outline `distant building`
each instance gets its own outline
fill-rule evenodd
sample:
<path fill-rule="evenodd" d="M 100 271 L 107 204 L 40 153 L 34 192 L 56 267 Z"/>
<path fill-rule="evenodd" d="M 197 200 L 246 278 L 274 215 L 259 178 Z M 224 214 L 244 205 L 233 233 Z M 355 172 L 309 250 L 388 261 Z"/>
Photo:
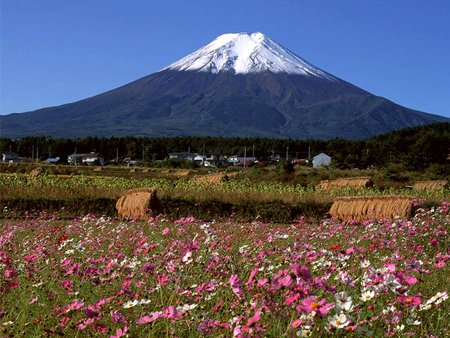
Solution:
<path fill-rule="evenodd" d="M 6 153 L 2 153 L 2 162 L 7 163 L 12 163 L 23 162 L 26 161 L 22 158 L 18 156 L 18 154 L 11 152 L 4 152 Z"/>
<path fill-rule="evenodd" d="M 321 153 L 313 157 L 313 168 L 317 168 L 327 166 L 331 164 L 331 157 L 324 153 Z"/>
<path fill-rule="evenodd" d="M 194 159 L 197 155 L 198 154 L 187 152 L 172 152 L 174 153 L 169 153 L 169 159 L 181 159 L 185 160 L 194 161 Z"/>
<path fill-rule="evenodd" d="M 222 167 L 226 165 L 227 161 L 225 157 L 223 155 L 219 154 L 212 154 L 208 156 L 203 163 L 204 166 L 211 167 Z"/>
<path fill-rule="evenodd" d="M 49 164 L 59 164 L 61 162 L 61 158 L 59 157 L 51 157 L 49 158 L 45 161 Z"/>
<path fill-rule="evenodd" d="M 83 154 L 72 154 L 68 156 L 68 163 L 72 165 L 82 164 L 89 165 L 104 165 L 104 158 L 98 154 L 91 152 L 93 153 Z"/>
<path fill-rule="evenodd" d="M 234 165 L 242 165 L 257 162 L 256 157 L 251 156 L 247 156 L 233 155 L 234 156 L 230 156 L 227 160 L 228 163 Z"/>

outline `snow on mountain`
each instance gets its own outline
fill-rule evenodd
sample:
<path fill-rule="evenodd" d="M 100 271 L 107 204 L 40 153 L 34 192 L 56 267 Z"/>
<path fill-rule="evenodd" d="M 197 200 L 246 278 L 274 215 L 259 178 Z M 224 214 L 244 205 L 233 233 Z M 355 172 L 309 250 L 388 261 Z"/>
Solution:
<path fill-rule="evenodd" d="M 177 61 L 164 68 L 163 70 L 194 71 L 217 73 L 228 71 L 233 71 L 237 74 L 243 74 L 267 71 L 275 73 L 302 74 L 302 75 L 319 77 L 334 81 L 337 79 L 331 75 L 312 65 L 260 32 L 251 34 L 245 33 L 236 33 L 224 34 L 218 37 L 210 43 L 202 47 L 196 51 Z"/>

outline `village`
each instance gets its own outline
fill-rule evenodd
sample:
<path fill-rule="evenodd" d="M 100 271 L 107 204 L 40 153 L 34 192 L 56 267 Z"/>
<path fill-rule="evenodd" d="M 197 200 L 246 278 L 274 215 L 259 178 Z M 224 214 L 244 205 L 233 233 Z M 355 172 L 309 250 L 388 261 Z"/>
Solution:
<path fill-rule="evenodd" d="M 295 164 L 307 166 L 311 166 L 314 168 L 325 167 L 331 165 L 332 158 L 325 153 L 321 153 L 309 159 L 296 157 L 290 158 L 288 152 L 285 157 L 275 155 L 260 159 L 253 154 L 248 156 L 246 153 L 239 155 L 233 155 L 229 156 L 221 154 L 203 154 L 188 152 L 172 152 L 167 155 L 166 160 L 178 160 L 187 161 L 198 167 L 215 167 L 219 168 L 229 166 L 250 167 L 259 163 L 265 164 L 270 163 L 277 163 L 285 161 L 291 164 Z M 142 159 L 125 158 L 119 162 L 119 156 L 106 162 L 104 157 L 100 154 L 95 152 L 85 153 L 74 153 L 67 156 L 67 161 L 64 161 L 62 157 L 58 156 L 54 156 L 42 159 L 36 155 L 31 158 L 27 157 L 22 157 L 13 152 L 2 152 L 1 157 L 2 163 L 38 163 L 58 165 L 64 164 L 71 165 L 94 165 L 98 166 L 111 165 L 144 166 L 149 163 L 144 161 L 145 154 Z"/>

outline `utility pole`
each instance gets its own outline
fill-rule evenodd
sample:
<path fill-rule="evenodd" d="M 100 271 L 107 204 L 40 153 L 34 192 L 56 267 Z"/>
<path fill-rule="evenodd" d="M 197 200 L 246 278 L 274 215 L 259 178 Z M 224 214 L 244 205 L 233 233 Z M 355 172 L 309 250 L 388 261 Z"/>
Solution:
<path fill-rule="evenodd" d="M 31 153 L 32 157 L 31 155 L 32 161 L 33 163 L 34 161 L 34 145 L 32 145 L 32 155 Z"/>
<path fill-rule="evenodd" d="M 288 161 L 289 157 L 289 146 L 287 146 L 286 153 L 286 161 Z"/>
<path fill-rule="evenodd" d="M 244 147 L 244 171 L 246 168 L 246 147 Z"/>
<path fill-rule="evenodd" d="M 116 165 L 118 165 L 119 154 L 119 150 L 117 146 L 116 151 Z"/>

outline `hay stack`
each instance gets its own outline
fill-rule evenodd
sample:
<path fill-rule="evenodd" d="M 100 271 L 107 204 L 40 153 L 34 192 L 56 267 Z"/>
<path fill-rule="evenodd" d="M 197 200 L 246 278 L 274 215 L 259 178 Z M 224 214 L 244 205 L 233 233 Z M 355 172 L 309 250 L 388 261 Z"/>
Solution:
<path fill-rule="evenodd" d="M 408 218 L 411 214 L 412 204 L 412 198 L 407 196 L 393 196 L 363 197 L 342 197 L 335 199 L 330 211 L 333 218 L 346 221 L 351 220 L 361 221 L 373 219 L 379 219 L 387 217 L 392 218 L 396 216 L 399 216 L 404 219 Z"/>
<path fill-rule="evenodd" d="M 124 193 L 119 199 L 116 204 L 116 208 L 118 212 L 119 217 L 127 219 L 133 219 L 135 218 L 144 219 L 144 220 L 149 218 L 151 214 L 159 213 L 160 208 L 160 204 L 157 195 L 156 189 L 148 188 L 144 188 L 140 189 L 136 189 L 130 190 Z"/>
<path fill-rule="evenodd" d="M 104 169 L 102 167 L 98 166 L 94 168 L 94 171 L 97 172 L 101 171 Z"/>
<path fill-rule="evenodd" d="M 34 169 L 30 172 L 29 177 L 32 179 L 36 179 L 40 174 L 41 176 L 42 171 L 43 171 L 41 167 L 38 167 Z"/>
<path fill-rule="evenodd" d="M 425 191 L 435 191 L 439 190 L 448 189 L 449 188 L 449 184 L 447 180 L 434 180 L 430 181 L 418 181 L 414 184 L 413 188 L 414 190 Z"/>
<path fill-rule="evenodd" d="M 351 178 L 340 178 L 333 180 L 323 180 L 319 183 L 318 187 L 323 190 L 338 189 L 346 188 L 347 187 L 357 189 L 362 189 L 367 188 L 373 186 L 373 182 L 371 181 L 370 177 L 353 177 Z"/>
<path fill-rule="evenodd" d="M 191 179 L 196 183 L 198 184 L 211 185 L 218 184 L 225 181 L 228 181 L 228 175 L 223 173 L 214 173 L 216 174 L 200 175 L 195 176 Z"/>

